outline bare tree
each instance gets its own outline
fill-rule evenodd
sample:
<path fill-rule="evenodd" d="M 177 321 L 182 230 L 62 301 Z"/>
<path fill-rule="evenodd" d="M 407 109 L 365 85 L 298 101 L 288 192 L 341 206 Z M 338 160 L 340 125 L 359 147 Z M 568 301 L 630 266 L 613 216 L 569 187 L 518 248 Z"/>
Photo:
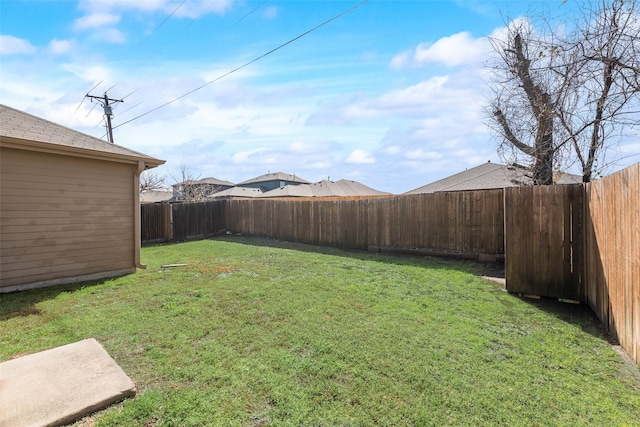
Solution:
<path fill-rule="evenodd" d="M 140 176 L 140 193 L 152 191 L 156 191 L 164 189 L 165 180 L 165 176 L 159 176 L 155 171 L 149 170 L 145 170 Z"/>
<path fill-rule="evenodd" d="M 560 125 L 563 140 L 571 144 L 582 173 L 584 182 L 588 182 L 607 165 L 604 156 L 616 135 L 624 134 L 627 129 L 639 126 L 640 102 L 640 6 L 637 0 L 599 0 L 598 5 L 588 4 L 583 13 L 572 37 L 564 42 L 570 54 L 556 71 L 560 77 L 569 83 L 561 105 L 557 109 L 557 118 Z"/>
<path fill-rule="evenodd" d="M 173 197 L 178 200 L 181 200 L 188 203 L 203 201 L 206 195 L 203 186 L 198 183 L 200 175 L 196 175 L 188 165 L 181 164 L 176 175 L 170 175 L 175 182 L 172 186 L 173 190 Z"/>
<path fill-rule="evenodd" d="M 495 86 L 494 100 L 491 106 L 494 127 L 502 138 L 500 149 L 501 154 L 511 156 L 517 163 L 523 154 L 526 160 L 522 163 L 532 163 L 531 173 L 534 184 L 545 185 L 552 184 L 554 163 L 559 148 L 554 141 L 554 116 L 560 93 L 557 80 L 547 65 L 548 57 L 539 53 L 547 50 L 548 43 L 533 37 L 533 31 L 526 21 L 509 25 L 505 40 L 496 39 L 492 40 L 493 48 L 499 55 L 499 63 L 494 67 Z"/>
<path fill-rule="evenodd" d="M 493 97 L 490 120 L 501 139 L 499 151 L 503 157 L 507 156 L 531 165 L 531 175 L 535 184 L 553 184 L 554 165 L 570 166 L 576 162 L 580 165 L 585 183 L 606 164 L 604 158 L 607 149 L 615 143 L 614 136 L 638 125 L 639 104 L 640 46 L 640 22 L 638 0 L 595 0 L 579 3 L 581 15 L 570 32 L 565 26 L 553 27 L 551 21 L 544 21 L 543 32 L 535 32 L 526 20 L 510 24 L 505 38 L 491 40 L 499 59 L 494 66 Z"/>

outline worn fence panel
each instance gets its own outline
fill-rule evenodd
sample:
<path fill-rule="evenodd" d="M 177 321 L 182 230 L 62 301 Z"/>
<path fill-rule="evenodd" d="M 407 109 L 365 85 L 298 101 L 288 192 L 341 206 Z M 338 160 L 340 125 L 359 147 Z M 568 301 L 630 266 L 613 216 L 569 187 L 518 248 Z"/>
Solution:
<path fill-rule="evenodd" d="M 582 219 L 583 199 L 582 184 L 544 186 L 516 187 L 505 189 L 505 248 L 506 252 L 505 267 L 507 288 L 510 292 L 529 294 L 582 301 L 584 297 L 582 274 L 583 270 L 583 261 L 581 249 L 583 245 Z"/>
<path fill-rule="evenodd" d="M 230 231 L 308 243 L 358 249 L 365 249 L 369 247 L 388 248 L 423 249 L 452 253 L 500 255 L 504 252 L 502 190 L 464 192 L 416 195 L 369 199 L 313 200 L 228 200 L 227 227 Z"/>
<path fill-rule="evenodd" d="M 586 205 L 585 225 L 586 233 L 585 258 L 586 298 L 588 303 L 604 324 L 636 362 L 640 364 L 640 162 L 622 171 L 586 185 L 585 191 Z"/>
<path fill-rule="evenodd" d="M 173 240 L 180 241 L 202 238 L 211 236 L 221 232 L 225 227 L 225 201 L 211 201 L 202 203 L 192 203 L 176 204 L 172 205 L 173 227 Z"/>
<path fill-rule="evenodd" d="M 157 242 L 169 240 L 170 236 L 168 234 L 167 225 L 171 220 L 167 217 L 171 215 L 168 209 L 169 204 L 144 204 L 140 206 L 141 212 L 140 218 L 141 226 L 141 242 Z"/>

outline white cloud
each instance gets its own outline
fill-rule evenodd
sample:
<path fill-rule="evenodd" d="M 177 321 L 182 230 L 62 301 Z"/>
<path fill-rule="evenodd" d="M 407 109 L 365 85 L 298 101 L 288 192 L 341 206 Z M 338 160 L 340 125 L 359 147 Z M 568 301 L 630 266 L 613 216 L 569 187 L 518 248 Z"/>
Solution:
<path fill-rule="evenodd" d="M 482 83 L 477 77 L 473 78 L 464 73 L 445 76 L 436 76 L 413 85 L 391 91 L 374 98 L 369 98 L 361 94 L 341 97 L 322 106 L 308 118 L 308 124 L 313 126 L 326 125 L 343 125 L 355 122 L 380 118 L 398 117 L 402 116 L 416 118 L 435 115 L 439 116 L 449 112 L 459 116 L 470 109 L 477 110 L 483 101 L 482 94 Z"/>
<path fill-rule="evenodd" d="M 79 3 L 79 8 L 90 13 L 116 11 L 135 10 L 147 13 L 158 11 L 162 11 L 167 14 L 173 13 L 174 16 L 179 17 L 197 18 L 209 13 L 223 14 L 233 6 L 233 0 L 187 0 L 183 2 L 179 2 L 176 0 L 81 0 Z"/>
<path fill-rule="evenodd" d="M 272 152 L 271 154 L 269 149 L 263 148 L 260 148 L 251 150 L 238 152 L 232 155 L 231 159 L 235 163 L 240 164 L 244 164 L 248 163 L 253 164 L 272 164 L 277 162 Z"/>
<path fill-rule="evenodd" d="M 421 43 L 413 50 L 401 52 L 393 58 L 390 64 L 391 68 L 400 70 L 411 67 L 420 67 L 432 63 L 439 63 L 449 67 L 471 64 L 477 63 L 489 53 L 491 52 L 491 47 L 488 38 L 484 37 L 478 38 L 473 38 L 469 32 L 462 32 L 450 36 L 444 37 L 433 43 Z"/>
<path fill-rule="evenodd" d="M 381 151 L 386 154 L 393 155 L 397 154 L 401 152 L 401 147 L 396 145 L 391 145 L 386 147 Z"/>
<path fill-rule="evenodd" d="M 198 18 L 204 14 L 210 13 L 223 14 L 233 7 L 233 0 L 191 0 L 186 2 L 176 10 L 176 3 L 169 3 L 163 8 L 170 13 L 175 10 L 175 16 L 193 18 Z"/>
<path fill-rule="evenodd" d="M 114 28 L 110 28 L 100 32 L 100 38 L 107 42 L 116 43 L 124 43 L 126 40 L 124 33 L 119 30 Z"/>
<path fill-rule="evenodd" d="M 405 51 L 398 54 L 392 58 L 390 65 L 391 69 L 401 70 L 407 68 L 411 65 L 412 61 L 412 55 L 413 53 L 410 49 L 409 51 Z"/>
<path fill-rule="evenodd" d="M 347 156 L 345 160 L 346 163 L 363 164 L 370 164 L 375 163 L 375 158 L 371 154 L 371 153 L 365 150 L 360 149 L 356 149 Z"/>
<path fill-rule="evenodd" d="M 48 48 L 49 52 L 55 55 L 60 55 L 68 53 L 72 51 L 76 45 L 76 41 L 72 39 L 64 40 L 53 39 L 49 44 Z"/>
<path fill-rule="evenodd" d="M 108 13 L 96 12 L 76 19 L 74 23 L 74 28 L 79 31 L 107 26 L 111 26 L 116 24 L 120 22 L 121 17 L 119 15 Z"/>
<path fill-rule="evenodd" d="M 278 14 L 278 8 L 275 6 L 270 6 L 264 9 L 263 16 L 267 19 L 271 19 L 275 18 Z"/>
<path fill-rule="evenodd" d="M 478 62 L 477 61 L 492 50 L 487 38 L 474 39 L 468 32 L 462 32 L 448 37 L 442 38 L 432 45 L 426 47 L 423 43 L 417 47 L 415 52 L 414 59 L 418 65 L 422 65 L 433 62 L 441 63 L 450 67 Z"/>
<path fill-rule="evenodd" d="M 444 158 L 443 153 L 435 151 L 428 151 L 421 148 L 416 149 L 408 151 L 405 155 L 406 158 L 410 160 L 435 160 Z"/>
<path fill-rule="evenodd" d="M 9 55 L 24 54 L 28 55 L 32 54 L 36 52 L 36 48 L 29 41 L 12 36 L 4 35 L 0 35 L 0 55 Z"/>
<path fill-rule="evenodd" d="M 76 77 L 90 83 L 90 85 L 87 90 L 92 86 L 103 80 L 112 74 L 112 70 L 100 64 L 89 64 L 69 62 L 63 65 L 64 70 Z"/>

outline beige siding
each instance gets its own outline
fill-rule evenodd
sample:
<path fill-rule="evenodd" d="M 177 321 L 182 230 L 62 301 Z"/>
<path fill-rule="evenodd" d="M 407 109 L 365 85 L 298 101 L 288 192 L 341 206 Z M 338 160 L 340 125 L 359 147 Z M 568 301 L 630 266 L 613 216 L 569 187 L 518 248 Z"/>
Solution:
<path fill-rule="evenodd" d="M 0 291 L 19 289 L 34 283 L 45 285 L 87 277 L 104 277 L 134 270 L 134 177 L 136 165 L 49 154 L 5 148 L 1 148 L 0 159 Z"/>

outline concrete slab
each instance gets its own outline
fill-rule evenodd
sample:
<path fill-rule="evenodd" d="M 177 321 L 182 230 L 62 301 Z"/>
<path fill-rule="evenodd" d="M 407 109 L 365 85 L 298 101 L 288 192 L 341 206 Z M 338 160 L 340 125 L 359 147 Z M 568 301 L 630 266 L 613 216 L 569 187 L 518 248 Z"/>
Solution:
<path fill-rule="evenodd" d="M 68 424 L 82 417 L 123 399 L 135 395 L 135 385 L 98 342 L 91 338 L 71 344 L 0 363 L 0 427 L 57 426 Z"/>

